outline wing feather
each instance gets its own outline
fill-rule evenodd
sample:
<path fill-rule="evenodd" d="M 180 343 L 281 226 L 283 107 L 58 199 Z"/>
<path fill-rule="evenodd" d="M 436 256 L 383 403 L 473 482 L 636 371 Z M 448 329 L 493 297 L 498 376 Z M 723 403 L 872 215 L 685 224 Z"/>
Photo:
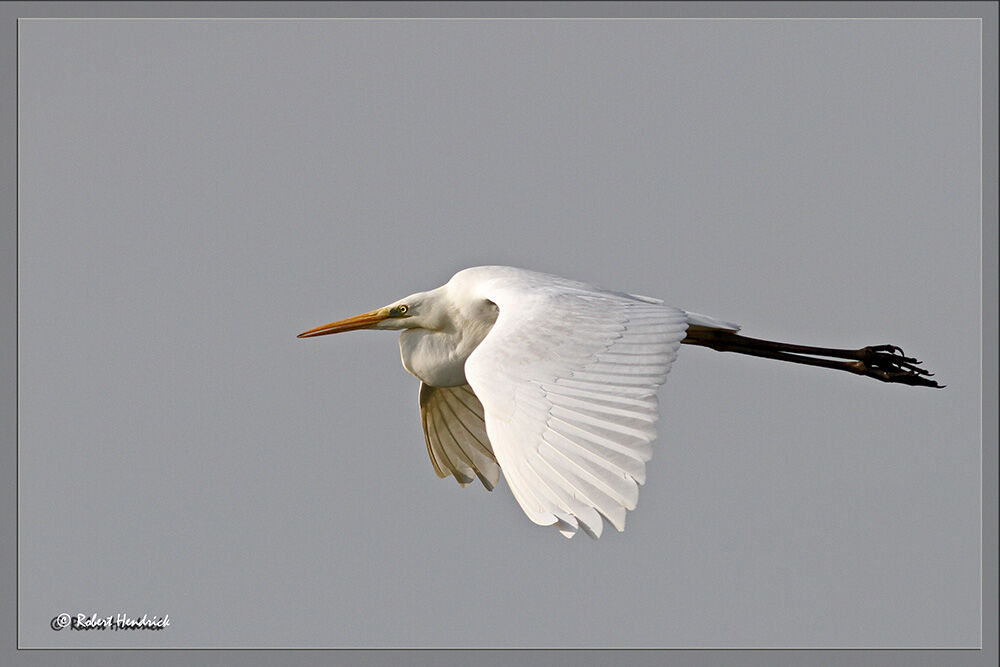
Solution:
<path fill-rule="evenodd" d="M 448 420 L 457 425 L 451 430 L 461 444 L 468 457 L 477 463 L 484 458 L 489 461 L 495 462 L 485 429 L 484 416 L 470 409 L 450 392 L 446 392 L 443 404 L 444 410 L 454 419 Z"/>
<path fill-rule="evenodd" d="M 453 474 L 462 486 L 472 482 L 474 478 L 473 463 L 466 453 L 451 427 L 451 421 L 446 419 L 442 412 L 438 411 L 431 414 L 431 418 L 435 423 L 437 427 L 435 431 L 451 464 L 450 468 Z"/>
<path fill-rule="evenodd" d="M 438 456 L 443 469 L 454 475 L 459 484 L 463 487 L 472 481 L 471 468 L 463 463 L 457 452 L 457 445 L 444 428 L 438 412 L 428 412 L 427 417 L 430 437 L 437 447 L 435 452 Z"/>
<path fill-rule="evenodd" d="M 500 471 L 487 434 L 482 405 L 469 385 L 453 387 L 434 387 L 421 383 L 420 396 L 421 419 L 429 456 L 436 474 L 441 478 L 452 474 L 461 486 L 465 486 L 478 478 L 487 490 L 492 490 L 499 480 Z"/>
<path fill-rule="evenodd" d="M 592 475 L 589 470 L 580 465 L 579 461 L 546 443 L 539 451 L 540 456 L 562 476 L 571 486 L 580 489 L 591 505 L 603 515 L 619 530 L 623 530 L 626 511 L 624 499 L 617 495 L 598 478 Z"/>
<path fill-rule="evenodd" d="M 645 481 L 645 462 L 651 458 L 658 414 L 657 388 L 664 382 L 688 326 L 687 314 L 682 310 L 645 299 L 527 271 L 513 270 L 477 281 L 478 295 L 495 303 L 499 312 L 493 327 L 465 363 L 466 378 L 484 410 L 485 427 L 496 458 L 519 504 L 535 524 L 553 525 L 569 538 L 581 529 L 592 537 L 600 537 L 604 518 L 619 531 L 624 529 L 626 512 L 636 507 L 639 485 Z"/>

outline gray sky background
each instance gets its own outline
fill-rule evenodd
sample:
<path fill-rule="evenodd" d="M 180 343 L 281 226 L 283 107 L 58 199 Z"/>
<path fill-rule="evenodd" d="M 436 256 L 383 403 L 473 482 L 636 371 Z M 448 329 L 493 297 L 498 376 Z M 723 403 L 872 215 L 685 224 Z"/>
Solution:
<path fill-rule="evenodd" d="M 979 645 L 980 320 L 979 23 L 972 21 L 56 21 L 19 23 L 19 412 L 20 642 L 22 646 L 330 647 L 367 646 L 957 647 Z M 663 414 L 646 485 L 624 533 L 569 541 L 528 521 L 502 483 L 493 494 L 435 477 L 423 443 L 416 400 L 418 382 L 401 370 L 395 334 L 367 332 L 314 340 L 294 339 L 304 329 L 440 285 L 462 267 L 488 263 L 522 266 L 662 298 L 671 304 L 741 323 L 747 335 L 842 347 L 892 342 L 924 360 L 948 387 L 944 392 L 887 385 L 832 372 L 685 348 L 660 394 Z M 52 632 L 48 620 L 59 612 L 171 614 L 172 627 L 161 633 Z"/>

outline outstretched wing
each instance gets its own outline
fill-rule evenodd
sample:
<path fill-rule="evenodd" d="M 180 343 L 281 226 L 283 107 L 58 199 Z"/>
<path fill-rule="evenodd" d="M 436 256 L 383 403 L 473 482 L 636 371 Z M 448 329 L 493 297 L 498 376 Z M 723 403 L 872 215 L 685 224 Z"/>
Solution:
<path fill-rule="evenodd" d="M 421 382 L 419 400 L 423 430 L 432 464 L 437 475 L 443 478 L 452 473 L 461 486 L 465 486 L 477 477 L 488 490 L 492 490 L 499 480 L 500 471 L 487 436 L 482 405 L 469 385 L 450 387 L 434 387 Z"/>
<path fill-rule="evenodd" d="M 485 283 L 480 294 L 498 305 L 499 317 L 490 332 L 466 361 L 466 377 L 484 407 L 486 428 L 495 456 L 520 506 L 534 523 L 555 526 L 568 538 L 581 528 L 594 538 L 602 534 L 602 515 L 620 531 L 624 529 L 626 511 L 636 507 L 639 485 L 645 481 L 645 462 L 650 459 L 658 414 L 657 389 L 664 381 L 687 329 L 687 313 L 651 299 L 610 292 L 545 275 L 527 273 Z"/>

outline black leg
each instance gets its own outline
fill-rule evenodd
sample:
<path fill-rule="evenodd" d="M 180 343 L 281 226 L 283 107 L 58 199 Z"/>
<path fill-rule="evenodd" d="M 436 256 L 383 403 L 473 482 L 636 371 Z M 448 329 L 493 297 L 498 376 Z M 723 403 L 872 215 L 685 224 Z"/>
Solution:
<path fill-rule="evenodd" d="M 892 345 L 882 345 L 870 346 L 855 350 L 806 346 L 749 338 L 730 331 L 697 326 L 691 326 L 681 343 L 704 346 L 719 351 L 742 354 L 845 371 L 891 383 L 942 388 L 937 382 L 929 379 L 933 374 L 918 366 L 921 362 L 915 358 L 907 357 L 899 347 Z"/>

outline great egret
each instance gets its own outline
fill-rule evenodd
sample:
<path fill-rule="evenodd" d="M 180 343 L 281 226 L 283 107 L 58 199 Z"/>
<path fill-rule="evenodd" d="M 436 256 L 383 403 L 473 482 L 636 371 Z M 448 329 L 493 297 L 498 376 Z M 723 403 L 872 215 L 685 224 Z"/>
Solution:
<path fill-rule="evenodd" d="M 657 299 L 613 291 L 551 275 L 511 267 L 489 266 L 461 270 L 443 287 L 414 294 L 377 310 L 313 328 L 298 336 L 304 338 L 362 329 L 399 329 L 402 366 L 421 381 L 419 402 L 425 439 L 433 467 L 440 478 L 452 474 L 463 487 L 477 478 L 492 491 L 502 470 L 516 500 L 533 523 L 554 526 L 568 538 L 581 529 L 596 539 L 603 530 L 602 514 L 619 531 L 624 530 L 626 511 L 637 507 L 638 485 L 643 484 L 658 415 L 657 388 L 663 383 L 681 344 L 701 345 L 718 350 L 842 370 L 888 382 L 939 388 L 917 361 L 890 344 L 852 350 L 801 346 L 738 336 L 739 326 L 663 304 Z"/>

